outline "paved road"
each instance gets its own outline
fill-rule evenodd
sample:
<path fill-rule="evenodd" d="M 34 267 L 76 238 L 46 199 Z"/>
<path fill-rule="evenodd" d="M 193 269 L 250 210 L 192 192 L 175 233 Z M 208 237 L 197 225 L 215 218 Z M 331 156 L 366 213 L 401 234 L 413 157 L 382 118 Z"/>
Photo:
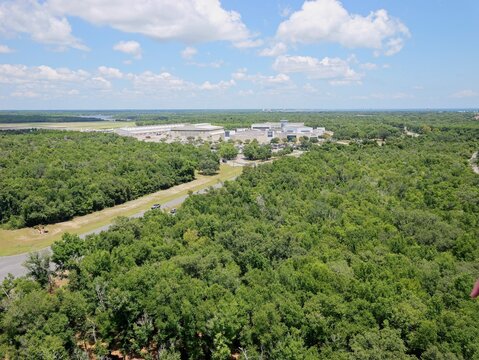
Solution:
<path fill-rule="evenodd" d="M 27 258 L 28 257 L 28 253 L 16 255 L 0 257 L 0 282 L 10 273 L 17 277 L 22 276 L 26 274 L 26 269 L 22 265 Z M 183 203 L 189 195 L 184 195 L 168 202 L 166 202 L 160 207 L 163 209 L 169 209 L 177 207 Z M 81 238 L 84 238 L 88 235 L 93 234 L 97 234 L 108 229 L 111 225 L 111 224 L 104 226 L 100 227 L 94 230 L 80 235 Z M 146 211 L 142 211 L 130 217 L 134 218 L 138 218 L 143 216 Z M 205 189 L 195 192 L 195 194 L 199 194 L 206 193 L 209 189 Z M 222 186 L 222 183 L 218 183 L 212 186 L 214 188 L 218 188 Z M 50 248 L 47 248 L 40 251 L 50 251 Z"/>

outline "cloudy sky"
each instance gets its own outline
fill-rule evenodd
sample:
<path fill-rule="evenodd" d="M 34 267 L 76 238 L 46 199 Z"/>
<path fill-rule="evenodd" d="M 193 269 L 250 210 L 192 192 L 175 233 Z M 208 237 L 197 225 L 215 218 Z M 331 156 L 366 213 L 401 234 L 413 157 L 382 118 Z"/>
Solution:
<path fill-rule="evenodd" d="M 479 107 L 479 0 L 261 0 L 4 0 L 0 0 L 0 109 L 185 109 L 298 108 L 321 109 L 394 108 L 440 108 Z"/>

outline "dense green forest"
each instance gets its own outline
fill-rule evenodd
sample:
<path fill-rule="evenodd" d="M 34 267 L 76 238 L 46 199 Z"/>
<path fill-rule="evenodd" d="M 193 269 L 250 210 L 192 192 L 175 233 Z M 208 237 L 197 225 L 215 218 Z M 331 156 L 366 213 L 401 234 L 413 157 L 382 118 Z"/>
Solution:
<path fill-rule="evenodd" d="M 200 161 L 211 160 L 218 166 L 218 160 L 208 147 L 197 148 L 191 145 L 147 143 L 112 134 L 48 131 L 36 131 L 0 132 L 0 223 L 13 228 L 58 222 L 69 219 L 77 215 L 82 215 L 131 200 L 146 194 L 194 179 L 194 171 Z"/>
<path fill-rule="evenodd" d="M 89 353 L 104 357 L 114 351 L 147 359 L 229 359 L 233 353 L 243 359 L 479 359 L 479 303 L 468 298 L 473 281 L 479 274 L 479 177 L 472 172 L 468 159 L 479 147 L 476 124 L 471 122 L 464 127 L 457 126 L 452 122 L 426 131 L 419 138 L 393 137 L 380 147 L 374 142 L 354 143 L 348 146 L 330 143 L 315 147 L 299 158 L 285 158 L 246 171 L 237 180 L 207 194 L 191 196 L 174 216 L 160 212 L 148 212 L 143 219 L 120 219 L 110 231 L 90 236 L 84 241 L 69 234 L 52 246 L 56 275 L 49 269 L 48 258 L 32 257 L 28 263 L 32 279 L 5 279 L 0 292 L 0 356 L 12 359 L 86 359 Z M 63 286 L 58 284 L 58 276 L 64 276 Z"/>

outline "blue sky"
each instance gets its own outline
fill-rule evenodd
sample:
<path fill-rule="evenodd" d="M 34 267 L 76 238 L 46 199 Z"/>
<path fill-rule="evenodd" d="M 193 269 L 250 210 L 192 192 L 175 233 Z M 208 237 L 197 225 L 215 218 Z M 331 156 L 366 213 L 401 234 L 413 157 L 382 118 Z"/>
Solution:
<path fill-rule="evenodd" d="M 81 0 L 1 0 L 0 5 L 0 109 L 177 109 L 306 108 L 311 109 L 452 108 L 479 108 L 479 48 L 479 2 L 475 0 L 383 0 L 311 0 L 307 1 L 285 0 L 174 0 Z"/>

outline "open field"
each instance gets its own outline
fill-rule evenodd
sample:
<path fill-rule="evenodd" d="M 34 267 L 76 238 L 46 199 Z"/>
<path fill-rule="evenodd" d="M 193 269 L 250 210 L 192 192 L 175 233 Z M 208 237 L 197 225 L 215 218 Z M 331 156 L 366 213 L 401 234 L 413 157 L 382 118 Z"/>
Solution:
<path fill-rule="evenodd" d="M 103 121 L 94 121 L 92 122 L 43 122 L 21 123 L 10 123 L 0 124 L 0 130 L 5 129 L 27 129 L 31 128 L 48 129 L 77 130 L 88 129 L 97 130 L 110 129 L 124 127 L 135 126 L 135 122 L 131 122 Z"/>
<path fill-rule="evenodd" d="M 40 234 L 39 231 L 33 228 L 26 228 L 14 230 L 0 230 L 0 256 L 8 256 L 38 250 L 48 246 L 61 237 L 63 233 L 67 232 L 77 234 L 84 234 L 112 223 L 115 218 L 121 216 L 132 216 L 148 209 L 155 203 L 165 203 L 187 195 L 189 191 L 195 192 L 212 186 L 226 180 L 233 179 L 241 173 L 242 167 L 233 167 L 226 165 L 222 165 L 218 174 L 213 176 L 206 176 L 198 175 L 196 180 L 164 190 L 156 192 L 114 207 L 83 216 L 75 218 L 69 221 L 46 226 L 48 233 Z"/>

